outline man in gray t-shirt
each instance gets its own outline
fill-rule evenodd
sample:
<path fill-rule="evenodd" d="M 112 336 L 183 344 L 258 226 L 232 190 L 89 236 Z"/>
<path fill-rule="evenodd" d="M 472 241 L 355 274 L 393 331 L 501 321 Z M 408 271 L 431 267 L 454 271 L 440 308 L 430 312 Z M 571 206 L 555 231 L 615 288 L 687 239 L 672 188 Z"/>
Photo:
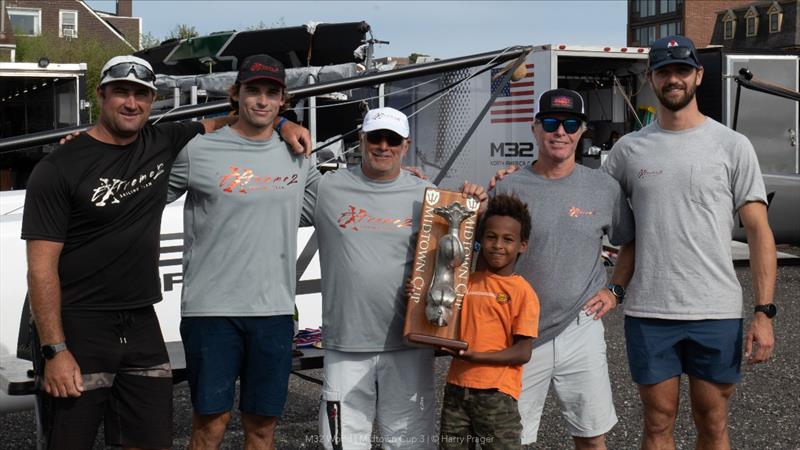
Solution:
<path fill-rule="evenodd" d="M 368 112 L 364 119 L 360 143 L 363 160 L 362 165 L 326 174 L 320 181 L 313 222 L 318 234 L 322 280 L 323 312 L 322 338 L 325 349 L 324 381 L 319 417 L 321 443 L 325 448 L 370 449 L 373 441 L 373 423 L 377 424 L 376 433 L 382 448 L 430 448 L 435 446 L 435 413 L 436 407 L 433 350 L 409 347 L 403 343 L 403 328 L 406 306 L 404 286 L 411 271 L 420 209 L 425 189 L 433 184 L 401 170 L 401 161 L 409 146 L 409 127 L 406 115 L 392 108 L 378 108 Z M 481 186 L 469 185 L 463 191 L 487 199 Z"/>
<path fill-rule="evenodd" d="M 635 268 L 625 308 L 625 332 L 630 369 L 644 406 L 644 427 L 643 448 L 676 448 L 672 434 L 677 414 L 681 373 L 689 375 L 690 396 L 698 433 L 697 448 L 730 448 L 727 426 L 728 401 L 739 379 L 742 353 L 742 292 L 733 268 L 730 246 L 736 212 L 746 228 L 754 281 L 756 310 L 744 345 L 749 364 L 768 360 L 775 342 L 771 320 L 777 310 L 772 303 L 776 271 L 775 243 L 767 219 L 765 189 L 754 150 L 748 139 L 705 116 L 698 109 L 695 92 L 704 75 L 692 42 L 683 36 L 671 36 L 652 43 L 647 77 L 659 101 L 656 121 L 640 131 L 623 137 L 613 148 L 604 168 L 622 184 L 631 202 L 636 220 Z"/>
<path fill-rule="evenodd" d="M 280 62 L 266 55 L 254 55 L 244 60 L 230 98 L 240 117 L 234 124 L 190 141 L 177 158 L 170 176 L 169 200 L 174 200 L 185 192 L 184 227 L 183 287 L 181 305 L 181 330 L 193 407 L 191 448 L 219 448 L 233 406 L 237 378 L 241 394 L 239 404 L 248 447 L 273 448 L 274 427 L 286 401 L 289 373 L 291 369 L 297 232 L 302 216 L 308 216 L 313 209 L 317 183 L 321 176 L 312 161 L 289 151 L 273 129 L 273 123 L 284 101 L 285 91 L 284 69 Z"/>
<path fill-rule="evenodd" d="M 623 300 L 624 290 L 617 280 L 623 278 L 615 272 L 611 285 L 607 284 L 606 272 L 601 256 L 603 236 L 607 236 L 613 245 L 628 244 L 634 238 L 634 225 L 631 211 L 618 183 L 604 172 L 576 164 L 575 152 L 586 122 L 582 98 L 577 92 L 565 89 L 555 89 L 542 93 L 533 129 L 539 152 L 538 159 L 530 168 L 517 171 L 499 181 L 493 192 L 515 194 L 528 204 L 532 221 L 532 229 L 527 252 L 520 257 L 515 270 L 530 282 L 540 298 L 539 336 L 535 341 L 531 360 L 524 366 L 522 392 L 518 402 L 523 425 L 522 444 L 535 443 L 545 398 L 552 383 L 576 448 L 605 448 L 604 436 L 617 422 L 608 373 L 603 325 L 599 318 Z M 621 258 L 620 271 L 630 270 L 629 258 Z"/>

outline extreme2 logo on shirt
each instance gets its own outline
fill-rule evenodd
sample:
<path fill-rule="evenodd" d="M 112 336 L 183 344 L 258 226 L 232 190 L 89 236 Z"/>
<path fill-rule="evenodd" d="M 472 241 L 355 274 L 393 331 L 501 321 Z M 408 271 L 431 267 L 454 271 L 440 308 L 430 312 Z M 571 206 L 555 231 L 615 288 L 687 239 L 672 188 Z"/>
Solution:
<path fill-rule="evenodd" d="M 403 218 L 379 217 L 371 215 L 366 210 L 353 205 L 348 205 L 348 209 L 341 213 L 337 222 L 341 228 L 350 229 L 353 231 L 360 231 L 360 229 L 368 229 L 376 231 L 390 231 L 394 229 L 412 227 L 412 217 L 407 217 Z"/>
<path fill-rule="evenodd" d="M 107 205 L 110 200 L 111 205 L 120 203 L 120 199 L 125 198 L 143 189 L 150 187 L 156 179 L 164 173 L 165 163 L 156 163 L 156 167 L 129 180 L 125 180 L 113 178 L 99 178 L 100 185 L 93 189 L 91 201 L 98 207 L 103 207 Z"/>
<path fill-rule="evenodd" d="M 280 190 L 285 189 L 291 185 L 298 183 L 298 174 L 294 173 L 289 175 L 265 176 L 256 175 L 252 169 L 229 166 L 230 172 L 220 177 L 219 185 L 223 191 L 228 193 L 235 192 L 242 194 L 246 194 L 251 191 L 262 190 Z"/>

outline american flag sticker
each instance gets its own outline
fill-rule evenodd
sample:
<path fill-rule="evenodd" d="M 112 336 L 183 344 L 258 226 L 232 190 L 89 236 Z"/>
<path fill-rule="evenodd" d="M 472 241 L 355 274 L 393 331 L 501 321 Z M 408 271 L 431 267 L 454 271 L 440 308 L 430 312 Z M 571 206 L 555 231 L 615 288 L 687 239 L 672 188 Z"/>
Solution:
<path fill-rule="evenodd" d="M 491 124 L 521 122 L 533 122 L 534 118 L 534 105 L 535 101 L 534 90 L 534 64 L 526 64 L 527 71 L 524 77 L 518 81 L 508 83 L 500 92 L 490 110 Z M 494 94 L 500 87 L 503 76 L 495 77 L 502 69 L 493 69 L 491 72 L 492 76 L 491 93 Z"/>

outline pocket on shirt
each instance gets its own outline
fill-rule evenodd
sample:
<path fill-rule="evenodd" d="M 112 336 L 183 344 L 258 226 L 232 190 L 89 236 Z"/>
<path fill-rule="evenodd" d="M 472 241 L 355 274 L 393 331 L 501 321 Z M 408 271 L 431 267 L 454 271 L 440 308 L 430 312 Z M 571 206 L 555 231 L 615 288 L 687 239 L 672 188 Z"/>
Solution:
<path fill-rule="evenodd" d="M 727 175 L 724 166 L 716 164 L 691 165 L 691 177 L 690 182 L 691 196 L 691 200 L 696 203 L 707 206 L 711 206 L 720 202 L 724 198 L 726 190 L 728 190 Z"/>

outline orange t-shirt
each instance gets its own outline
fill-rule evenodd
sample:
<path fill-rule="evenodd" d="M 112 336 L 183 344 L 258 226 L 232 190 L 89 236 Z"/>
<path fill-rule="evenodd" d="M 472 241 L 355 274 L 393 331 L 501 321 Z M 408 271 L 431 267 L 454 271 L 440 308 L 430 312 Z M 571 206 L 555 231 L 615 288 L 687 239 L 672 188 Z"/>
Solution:
<path fill-rule="evenodd" d="M 476 352 L 494 352 L 503 350 L 513 345 L 515 335 L 535 337 L 538 335 L 539 305 L 538 297 L 528 282 L 520 275 L 502 276 L 486 271 L 474 273 L 470 276 L 467 293 L 464 298 L 461 311 L 460 338 L 468 343 L 470 349 Z M 473 363 L 454 358 L 451 363 L 447 379 L 448 383 L 468 388 L 485 389 L 495 388 L 517 399 L 521 393 L 522 373 L 522 365 L 502 365 Z"/>

